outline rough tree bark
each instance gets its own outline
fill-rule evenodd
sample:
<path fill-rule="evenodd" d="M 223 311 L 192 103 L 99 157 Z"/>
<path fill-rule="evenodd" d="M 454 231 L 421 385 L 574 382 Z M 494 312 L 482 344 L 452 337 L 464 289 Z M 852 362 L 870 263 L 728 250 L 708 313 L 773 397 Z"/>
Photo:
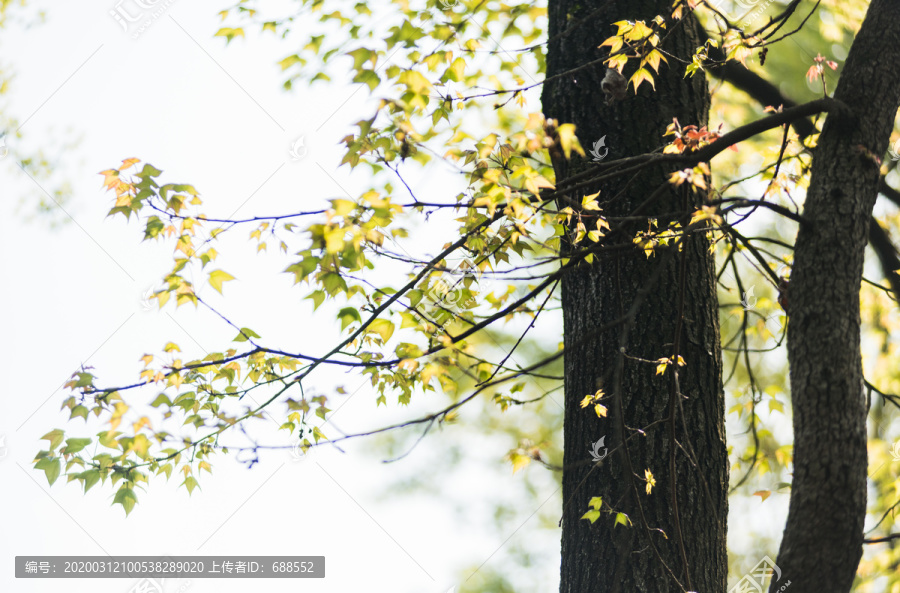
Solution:
<path fill-rule="evenodd" d="M 658 253 L 648 259 L 640 248 L 605 256 L 565 274 L 562 284 L 565 339 L 565 402 L 561 593 L 684 591 L 720 592 L 726 589 L 727 561 L 725 542 L 728 480 L 714 260 L 702 233 L 687 239 L 683 253 Z M 707 125 L 709 90 L 702 74 L 685 80 L 681 66 L 671 70 L 662 63 L 653 93 L 645 83 L 636 96 L 631 91 L 623 101 L 606 106 L 600 84 L 607 70 L 602 64 L 562 75 L 607 53 L 597 47 L 617 30 L 610 23 L 622 20 L 650 19 L 671 9 L 669 0 L 550 0 L 548 65 L 542 100 L 546 116 L 576 125 L 580 143 L 588 148 L 605 135 L 609 160 L 660 149 L 667 125 L 676 117 L 683 124 Z M 636 176 L 599 184 L 584 193 L 601 192 L 598 199 L 606 217 L 627 216 L 667 180 L 663 168 L 653 168 Z M 620 357 L 619 330 L 594 335 L 597 328 L 622 316 L 660 265 L 662 270 L 630 329 L 624 355 Z M 673 217 L 669 213 L 694 208 L 702 196 L 668 187 L 644 213 L 658 217 L 662 227 Z M 698 26 L 692 17 L 671 25 L 663 45 L 668 52 L 688 59 L 699 41 Z M 609 416 L 602 420 L 578 403 L 600 387 L 611 396 L 620 384 L 621 405 L 609 402 Z M 604 514 L 594 525 L 581 519 L 592 496 L 602 496 L 604 507 L 628 514 L 633 526 L 613 526 L 613 516 Z M 672 369 L 657 377 L 654 365 L 636 359 L 654 360 L 672 355 L 675 345 L 687 363 L 678 376 L 682 397 L 676 397 Z M 576 156 L 571 161 L 555 160 L 557 183 L 596 165 Z M 603 436 L 610 455 L 595 469 L 591 463 L 591 445 Z M 651 469 L 658 485 L 648 496 L 641 481 L 645 469 Z M 646 230 L 647 222 L 632 224 L 622 236 L 627 240 L 639 230 Z M 572 32 L 559 35 L 576 23 L 584 23 Z"/>
<path fill-rule="evenodd" d="M 850 591 L 861 554 L 866 506 L 866 412 L 861 365 L 859 295 L 865 247 L 870 232 L 870 219 L 879 186 L 879 170 L 900 101 L 900 3 L 896 0 L 873 0 L 845 63 L 834 95 L 848 110 L 829 114 L 814 154 L 810 185 L 804 206 L 804 217 L 810 222 L 798 231 L 789 295 L 788 349 L 794 425 L 794 473 L 788 518 L 777 562 L 784 574 L 780 582 L 771 584 L 773 592 L 789 579 L 791 593 Z"/>

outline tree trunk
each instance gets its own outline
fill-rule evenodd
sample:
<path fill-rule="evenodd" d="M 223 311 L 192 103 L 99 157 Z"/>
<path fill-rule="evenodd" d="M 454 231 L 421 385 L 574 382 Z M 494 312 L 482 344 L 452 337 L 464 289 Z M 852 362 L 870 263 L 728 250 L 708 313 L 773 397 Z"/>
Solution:
<path fill-rule="evenodd" d="M 829 114 L 816 148 L 803 216 L 810 222 L 798 231 L 789 295 L 788 349 L 794 426 L 794 473 L 788 518 L 777 563 L 784 576 L 769 589 L 774 591 L 790 580 L 790 593 L 850 591 L 861 553 L 866 505 L 867 460 L 865 423 L 866 412 L 861 365 L 859 295 L 865 248 L 870 228 L 870 219 L 878 188 L 880 167 L 900 101 L 900 3 L 895 0 L 874 0 L 846 60 L 834 97 L 849 109 Z"/>
<path fill-rule="evenodd" d="M 606 255 L 571 271 L 562 280 L 565 344 L 565 402 L 561 593 L 675 591 L 720 592 L 726 590 L 727 558 L 725 542 L 728 474 L 714 260 L 703 232 L 686 239 L 683 252 L 661 249 L 649 259 L 640 248 Z M 660 149 L 667 125 L 676 117 L 681 124 L 707 125 L 709 102 L 707 83 L 701 73 L 685 80 L 682 65 L 671 69 L 661 63 L 653 93 L 647 84 L 607 107 L 601 85 L 607 67 L 599 65 L 564 74 L 607 53 L 597 47 L 616 31 L 613 21 L 650 19 L 671 9 L 668 1 L 638 0 L 587 1 L 550 0 L 548 65 L 542 100 L 546 116 L 576 125 L 580 143 L 587 149 L 605 135 L 606 161 Z M 667 180 L 666 170 L 655 168 L 597 185 L 584 193 L 601 192 L 598 198 L 605 217 L 628 215 Z M 676 211 L 690 211 L 703 196 L 669 186 L 643 213 L 658 218 L 662 229 Z M 669 25 L 664 49 L 688 60 L 698 40 L 696 20 L 689 18 Z M 620 355 L 621 327 L 596 335 L 597 328 L 622 316 L 637 298 L 645 299 L 627 334 L 624 356 Z M 574 154 L 572 161 L 555 160 L 557 183 L 597 165 Z M 603 512 L 595 524 L 581 518 L 594 496 L 603 497 L 602 511 L 625 512 L 632 525 L 614 525 L 616 515 Z M 609 417 L 601 418 L 579 402 L 600 387 L 608 397 Z M 679 398 L 672 366 L 660 376 L 651 361 L 671 356 L 675 347 L 687 364 L 678 370 Z M 591 461 L 591 445 L 603 437 L 611 454 L 596 468 Z M 629 225 L 617 239 L 627 241 L 649 224 L 645 222 Z M 645 492 L 644 471 L 650 469 L 658 484 L 649 495 Z M 639 292 L 658 271 L 652 290 L 642 296 Z M 566 35 L 560 33 L 586 19 L 584 24 Z M 583 194 L 570 196 L 579 203 Z"/>

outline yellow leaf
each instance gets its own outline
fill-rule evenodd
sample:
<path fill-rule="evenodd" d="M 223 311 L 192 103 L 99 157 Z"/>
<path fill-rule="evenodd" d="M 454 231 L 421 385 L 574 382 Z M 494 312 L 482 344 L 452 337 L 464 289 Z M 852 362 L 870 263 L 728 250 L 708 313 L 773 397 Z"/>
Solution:
<path fill-rule="evenodd" d="M 621 36 L 622 35 L 631 31 L 635 24 L 627 20 L 624 20 L 613 23 L 617 28 L 617 35 Z"/>
<path fill-rule="evenodd" d="M 621 49 L 623 45 L 623 41 L 621 37 L 617 36 L 612 36 L 604 41 L 598 48 L 608 45 L 610 48 L 609 53 L 612 54 L 617 52 Z"/>
<path fill-rule="evenodd" d="M 575 128 L 574 124 L 562 124 L 557 129 L 560 145 L 567 159 L 570 158 L 570 155 L 573 150 L 582 156 L 585 156 L 584 151 L 579 142 L 575 134 Z"/>
<path fill-rule="evenodd" d="M 640 68 L 632 75 L 629 81 L 633 84 L 635 90 L 636 92 L 644 80 L 648 81 L 655 91 L 655 84 L 652 75 L 649 71 L 644 68 Z"/>
<path fill-rule="evenodd" d="M 119 185 L 120 181 L 119 176 L 119 171 L 112 169 L 100 172 L 100 174 L 104 176 L 104 180 L 103 185 L 108 189 L 114 188 Z"/>
<path fill-rule="evenodd" d="M 611 57 L 607 60 L 607 66 L 616 70 L 621 74 L 624 68 L 628 61 L 628 56 L 624 54 L 621 54 Z"/>
<path fill-rule="evenodd" d="M 604 406 L 600 404 L 595 404 L 594 409 L 598 417 L 606 417 L 607 415 L 607 408 Z"/>
<path fill-rule="evenodd" d="M 384 342 L 388 342 L 394 331 L 394 324 L 390 321 L 386 319 L 375 319 L 368 327 L 368 331 L 378 334 Z"/>
<path fill-rule="evenodd" d="M 599 211 L 601 209 L 597 203 L 597 198 L 600 192 L 598 191 L 597 193 L 589 195 L 584 196 L 582 199 L 582 208 L 585 210 L 594 210 Z"/>
<path fill-rule="evenodd" d="M 629 30 L 624 36 L 627 41 L 639 41 L 644 39 L 653 34 L 652 29 L 645 24 L 644 21 L 636 21 L 630 31 Z"/>
<path fill-rule="evenodd" d="M 647 495 L 651 494 L 652 489 L 656 484 L 655 478 L 649 468 L 645 469 L 646 491 Z"/>
<path fill-rule="evenodd" d="M 210 273 L 209 280 L 210 285 L 222 295 L 222 285 L 224 282 L 234 280 L 235 278 L 226 272 L 220 270 L 216 270 Z"/>
<path fill-rule="evenodd" d="M 427 78 L 417 71 L 413 70 L 405 70 L 397 79 L 400 84 L 404 84 L 408 87 L 410 91 L 416 94 L 423 94 L 428 90 L 431 85 L 430 81 Z"/>
<path fill-rule="evenodd" d="M 654 69 L 657 73 L 660 61 L 661 60 L 667 63 L 667 61 L 662 53 L 655 49 L 654 49 L 645 57 L 642 63 L 647 63 Z"/>
<path fill-rule="evenodd" d="M 513 473 L 517 473 L 516 472 L 530 464 L 532 460 L 528 455 L 523 455 L 517 451 L 514 450 L 509 453 L 507 457 L 513 466 Z"/>

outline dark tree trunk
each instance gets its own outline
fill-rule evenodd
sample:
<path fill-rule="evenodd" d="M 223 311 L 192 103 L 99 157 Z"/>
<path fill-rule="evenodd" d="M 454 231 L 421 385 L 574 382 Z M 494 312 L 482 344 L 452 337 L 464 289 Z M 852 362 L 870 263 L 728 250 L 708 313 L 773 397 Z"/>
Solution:
<path fill-rule="evenodd" d="M 777 562 L 792 592 L 849 592 L 861 556 L 866 503 L 867 450 L 865 424 L 866 412 L 861 365 L 859 295 L 865 247 L 869 236 L 871 215 L 879 184 L 879 170 L 900 101 L 900 3 L 895 0 L 874 0 L 846 61 L 834 97 L 849 109 L 829 114 L 817 146 L 803 215 L 810 223 L 800 228 L 795 247 L 795 259 L 789 291 L 788 349 L 794 425 L 794 474 L 788 518 Z"/>
<path fill-rule="evenodd" d="M 564 275 L 562 287 L 565 340 L 565 441 L 564 450 L 561 593 L 680 591 L 725 592 L 727 575 L 726 532 L 728 465 L 726 449 L 714 258 L 702 231 L 687 239 L 683 251 L 661 249 L 649 259 L 640 248 L 598 258 Z M 667 125 L 676 117 L 682 125 L 706 126 L 709 106 L 708 86 L 702 74 L 686 79 L 681 64 L 670 70 L 662 63 L 653 93 L 646 82 L 639 92 L 607 107 L 600 85 L 607 68 L 602 65 L 560 75 L 607 53 L 597 47 L 617 30 L 611 22 L 652 18 L 669 10 L 669 1 L 637 0 L 587 1 L 549 0 L 550 36 L 547 76 L 542 98 L 545 116 L 576 125 L 580 142 L 586 148 L 605 135 L 606 161 L 660 149 Z M 605 216 L 627 216 L 667 180 L 667 172 L 659 168 L 593 186 Z M 690 211 L 703 196 L 669 186 L 643 213 L 657 217 L 662 228 L 673 211 Z M 665 50 L 688 60 L 698 40 L 696 21 L 691 18 L 669 25 Z M 628 333 L 624 356 L 620 356 L 620 328 L 597 335 L 595 329 L 622 316 L 637 298 L 645 299 Z M 580 401 L 600 387 L 610 396 L 619 390 L 621 406 L 607 400 L 609 417 L 597 418 L 591 407 L 581 408 Z M 581 518 L 593 496 L 603 497 L 603 509 L 626 513 L 633 525 L 614 526 L 615 515 L 604 514 L 593 524 Z M 675 347 L 687 364 L 678 371 L 681 398 L 675 396 L 674 370 L 658 376 L 654 364 L 634 359 L 654 360 L 673 355 Z M 571 161 L 554 160 L 558 183 L 597 165 L 574 154 Z M 591 445 L 603 436 L 610 454 L 597 468 L 591 464 Z M 658 482 L 651 494 L 644 493 L 644 470 L 650 469 Z M 618 239 L 629 240 L 638 230 L 648 230 L 646 221 L 629 226 Z M 601 7 L 601 11 L 571 33 L 559 35 Z M 659 270 L 651 290 L 640 296 L 639 292 Z"/>

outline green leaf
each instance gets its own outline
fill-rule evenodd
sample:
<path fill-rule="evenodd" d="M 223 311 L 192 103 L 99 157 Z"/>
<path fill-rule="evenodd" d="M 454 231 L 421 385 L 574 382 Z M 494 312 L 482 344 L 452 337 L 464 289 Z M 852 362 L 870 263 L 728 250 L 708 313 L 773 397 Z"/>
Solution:
<path fill-rule="evenodd" d="M 41 440 L 46 440 L 50 441 L 50 450 L 53 450 L 62 443 L 64 436 L 64 432 L 60 429 L 55 429 L 41 437 Z"/>
<path fill-rule="evenodd" d="M 163 404 L 165 404 L 171 408 L 172 403 L 168 396 L 164 393 L 160 393 L 154 401 L 150 405 L 153 407 L 158 407 Z"/>
<path fill-rule="evenodd" d="M 119 444 L 115 437 L 123 433 L 116 431 L 105 431 L 98 434 L 100 444 L 106 447 L 114 449 L 119 449 Z"/>
<path fill-rule="evenodd" d="M 374 91 L 380 83 L 380 79 L 376 72 L 372 70 L 362 70 L 353 78 L 353 82 L 360 83 L 364 83 L 368 85 L 371 91 Z"/>
<path fill-rule="evenodd" d="M 35 465 L 35 469 L 43 470 L 44 471 L 49 484 L 52 486 L 60 474 L 61 468 L 61 460 L 56 457 L 46 457 L 39 460 Z"/>
<path fill-rule="evenodd" d="M 209 280 L 210 285 L 222 295 L 222 286 L 223 282 L 234 280 L 235 278 L 226 272 L 219 270 L 215 270 L 210 273 Z"/>
<path fill-rule="evenodd" d="M 600 512 L 596 510 L 590 510 L 585 513 L 582 517 L 582 519 L 587 519 L 593 524 L 600 516 Z"/>
<path fill-rule="evenodd" d="M 155 238 L 164 230 L 165 224 L 156 216 L 151 216 L 147 221 L 145 228 L 145 233 L 144 240 Z"/>
<path fill-rule="evenodd" d="M 82 405 L 76 405 L 71 411 L 70 420 L 76 417 L 83 417 L 87 421 L 88 414 L 89 412 L 88 408 Z"/>
<path fill-rule="evenodd" d="M 231 341 L 238 342 L 243 342 L 248 341 L 248 337 L 251 338 L 256 338 L 258 339 L 262 337 L 252 330 L 245 327 L 240 329 L 240 334 Z"/>
<path fill-rule="evenodd" d="M 409 299 L 411 307 L 416 307 L 421 301 L 423 297 L 423 290 L 414 289 L 407 292 L 406 294 Z"/>
<path fill-rule="evenodd" d="M 66 448 L 61 452 L 68 454 L 73 454 L 78 452 L 82 450 L 92 442 L 92 439 L 88 438 L 70 438 L 66 440 Z"/>
<path fill-rule="evenodd" d="M 334 295 L 341 290 L 346 291 L 347 287 L 346 283 L 339 273 L 330 272 L 325 274 L 324 274 L 321 280 L 323 286 L 329 294 Z"/>
<path fill-rule="evenodd" d="M 616 514 L 615 522 L 614 527 L 620 524 L 627 527 L 632 525 L 631 521 L 626 514 L 620 512 Z"/>
<path fill-rule="evenodd" d="M 123 486 L 117 492 L 114 499 L 113 504 L 121 504 L 126 512 L 126 516 L 131 512 L 137 502 L 137 498 L 133 490 L 130 488 Z"/>
<path fill-rule="evenodd" d="M 338 313 L 338 317 L 341 321 L 341 329 L 343 330 L 353 322 L 361 323 L 361 317 L 359 312 L 356 308 L 350 307 L 342 308 Z"/>
<path fill-rule="evenodd" d="M 81 476 L 84 480 L 84 492 L 87 493 L 95 484 L 99 482 L 100 478 L 100 474 L 99 470 L 89 470 L 82 473 Z"/>
<path fill-rule="evenodd" d="M 137 176 L 141 178 L 153 177 L 157 177 L 162 174 L 162 171 L 156 168 L 146 162 L 141 172 Z"/>
<path fill-rule="evenodd" d="M 186 487 L 190 495 L 195 488 L 199 487 L 198 481 L 192 476 L 186 476 L 184 482 L 181 484 Z"/>

